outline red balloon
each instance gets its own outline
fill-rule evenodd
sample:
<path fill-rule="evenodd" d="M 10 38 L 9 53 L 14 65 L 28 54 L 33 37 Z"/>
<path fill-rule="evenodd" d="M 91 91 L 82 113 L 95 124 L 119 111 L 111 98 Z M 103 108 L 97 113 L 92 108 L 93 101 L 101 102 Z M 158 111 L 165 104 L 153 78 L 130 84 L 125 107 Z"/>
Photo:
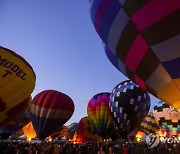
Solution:
<path fill-rule="evenodd" d="M 53 90 L 46 90 L 41 92 L 35 96 L 30 107 L 30 116 L 38 138 L 43 139 L 53 132 L 55 129 L 61 126 L 68 121 L 71 117 L 74 111 L 74 104 L 71 98 L 65 94 L 64 93 Z"/>

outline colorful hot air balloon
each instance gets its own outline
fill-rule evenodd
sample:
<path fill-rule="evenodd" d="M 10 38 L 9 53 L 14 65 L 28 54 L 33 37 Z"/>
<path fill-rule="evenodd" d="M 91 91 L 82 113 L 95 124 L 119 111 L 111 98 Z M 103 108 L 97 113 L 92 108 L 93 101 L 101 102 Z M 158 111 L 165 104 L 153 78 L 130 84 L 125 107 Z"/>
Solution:
<path fill-rule="evenodd" d="M 87 111 L 89 120 L 97 133 L 103 138 L 106 138 L 111 132 L 114 126 L 112 121 L 111 114 L 109 106 L 109 101 L 110 93 L 104 92 L 105 93 L 101 93 L 97 94 L 91 98 L 88 104 Z"/>
<path fill-rule="evenodd" d="M 89 117 L 86 117 L 82 118 L 79 122 L 77 130 L 74 135 L 72 141 L 75 142 L 79 142 L 94 141 L 100 141 L 102 140 L 100 136 L 96 133 L 94 129 L 90 123 L 89 119 L 87 118 Z"/>
<path fill-rule="evenodd" d="M 30 115 L 35 131 L 36 129 L 37 137 L 40 137 L 38 138 L 43 139 L 53 132 L 55 129 L 61 126 L 68 121 L 71 117 L 74 111 L 74 104 L 71 98 L 65 94 L 64 93 L 53 90 L 46 90 L 41 92 L 34 97 L 30 107 Z"/>
<path fill-rule="evenodd" d="M 180 108 L 180 36 L 180 27 L 179 16 L 179 11 L 180 5 L 179 0 L 159 0 L 143 1 L 135 0 L 131 1 L 127 0 L 110 0 L 112 1 L 104 0 L 90 0 L 90 12 L 92 21 L 97 32 L 102 40 L 106 45 L 109 51 L 115 56 L 107 56 L 116 68 L 117 67 L 122 73 L 135 82 L 142 88 L 170 105 L 172 105 L 176 108 Z"/>
<path fill-rule="evenodd" d="M 34 72 L 32 68 L 28 62 L 26 60 L 16 53 L 8 49 L 1 47 L 0 48 L 0 123 L 1 123 L 7 119 L 8 119 L 10 113 L 11 115 L 13 111 L 13 114 L 17 114 L 19 112 L 14 112 L 14 110 L 18 108 L 18 110 L 24 109 L 24 103 L 22 103 L 25 99 L 29 97 L 34 89 L 36 77 Z"/>
<path fill-rule="evenodd" d="M 6 112 L 6 118 L 2 121 L 0 123 L 0 133 L 3 135 L 8 136 L 4 134 L 8 134 L 10 135 L 16 132 L 26 125 L 30 120 L 29 119 L 29 111 L 27 111 L 29 108 L 29 106 L 31 102 L 31 96 L 29 96 L 29 97 L 20 103 L 19 103 L 15 106 L 12 108 L 7 111 L 9 112 Z"/>
<path fill-rule="evenodd" d="M 4 124 L 0 126 L 0 136 L 5 139 L 6 138 L 12 134 L 20 130 L 21 129 L 30 121 L 29 116 L 29 112 L 27 111 L 21 114 L 17 117 L 15 117 L 13 118 L 12 116 L 11 120 L 6 123 L 4 123 Z"/>
<path fill-rule="evenodd" d="M 60 127 L 53 132 L 53 133 L 49 135 L 53 140 L 55 138 L 62 139 L 64 136 L 67 140 L 69 138 L 68 131 L 68 127 L 63 125 L 63 126 Z"/>
<path fill-rule="evenodd" d="M 27 139 L 35 138 L 36 137 L 36 133 L 33 126 L 32 122 L 30 122 L 25 126 L 23 127 L 23 131 L 25 136 L 26 136 Z"/>
<path fill-rule="evenodd" d="M 125 137 L 132 131 L 137 127 L 139 126 L 146 116 L 149 110 L 150 106 L 150 97 L 148 93 L 142 89 L 137 85 L 133 82 L 129 80 L 125 81 L 124 81 L 117 85 L 113 90 L 110 96 L 110 102 L 111 114 L 113 118 L 113 122 L 115 123 L 119 130 L 119 133 L 123 136 L 121 137 Z"/>
<path fill-rule="evenodd" d="M 164 130 L 167 134 L 169 136 L 175 135 L 179 135 L 180 133 L 180 113 L 173 108 L 173 107 L 168 105 L 161 101 L 157 103 L 154 107 L 154 111 L 153 113 L 156 120 L 157 122 L 158 120 L 159 124 Z"/>
<path fill-rule="evenodd" d="M 70 137 L 71 138 L 72 138 L 74 134 L 77 129 L 78 125 L 78 123 L 74 122 L 75 123 L 71 123 L 68 127 L 68 133 Z"/>
<path fill-rule="evenodd" d="M 143 121 L 140 126 L 140 130 L 147 134 L 154 133 L 158 132 L 160 128 L 160 127 L 157 121 L 156 121 L 152 112 L 149 112 Z"/>

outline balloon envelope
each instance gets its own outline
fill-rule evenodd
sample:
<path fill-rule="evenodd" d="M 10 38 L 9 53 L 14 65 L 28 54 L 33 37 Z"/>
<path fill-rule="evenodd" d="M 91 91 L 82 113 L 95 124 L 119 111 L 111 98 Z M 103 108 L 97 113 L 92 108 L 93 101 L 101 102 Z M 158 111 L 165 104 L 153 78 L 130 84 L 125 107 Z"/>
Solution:
<path fill-rule="evenodd" d="M 161 101 L 157 103 L 154 107 L 154 111 L 153 113 L 156 120 L 159 124 L 164 130 L 167 134 L 169 136 L 175 135 L 179 135 L 180 133 L 180 113 L 173 108 L 173 107 L 168 105 Z"/>
<path fill-rule="evenodd" d="M 68 121 L 71 117 L 74 111 L 74 104 L 71 98 L 63 93 L 53 90 L 46 90 L 41 92 L 34 97 L 30 107 L 30 115 L 35 131 L 36 129 L 37 137 L 40 137 L 38 138 L 43 139 L 53 132 L 55 129 L 61 126 Z"/>
<path fill-rule="evenodd" d="M 68 127 L 68 133 L 71 138 L 72 138 L 78 127 L 78 123 L 74 122 L 75 123 L 71 123 Z"/>
<path fill-rule="evenodd" d="M 1 47 L 0 48 L 0 123 L 7 119 L 9 116 L 10 112 L 13 112 L 17 107 L 18 109 L 19 110 L 24 109 L 23 103 L 22 103 L 25 99 L 29 97 L 33 91 L 34 90 L 36 77 L 34 72 L 32 68 L 28 62 L 26 60 L 16 53 L 8 49 Z M 15 112 L 12 114 L 16 114 L 19 112 Z"/>
<path fill-rule="evenodd" d="M 170 105 L 172 105 L 176 108 L 180 108 L 180 43 L 180 23 L 176 24 L 179 19 L 179 11 L 180 5 L 179 0 L 159 0 L 144 1 L 134 0 L 133 1 L 125 0 L 121 1 L 115 0 L 108 1 L 104 0 L 90 0 L 90 12 L 92 21 L 97 32 L 102 40 L 107 46 L 107 50 L 112 53 L 116 58 L 108 56 L 113 65 L 119 69 L 122 73 L 135 82 L 142 88 L 146 90 L 152 94 Z"/>
<path fill-rule="evenodd" d="M 105 93 L 101 93 L 97 94 L 91 98 L 88 104 L 87 111 L 89 120 L 97 133 L 102 137 L 105 138 L 109 135 L 114 127 L 113 124 L 111 116 L 110 108 L 109 107 L 109 103 L 110 93 L 104 92 Z"/>
<path fill-rule="evenodd" d="M 137 85 L 133 82 L 129 80 L 125 81 L 124 81 L 117 85 L 113 90 L 110 96 L 110 103 L 111 113 L 113 120 L 114 124 L 115 123 L 119 130 L 119 133 L 123 136 L 121 137 L 125 137 L 132 131 L 141 124 L 141 123 L 146 116 L 149 110 L 150 106 L 150 97 L 148 93 L 142 89 Z"/>
<path fill-rule="evenodd" d="M 25 126 L 23 127 L 23 131 L 25 136 L 26 136 L 27 139 L 31 138 L 35 138 L 36 137 L 36 133 L 33 126 L 32 122 L 30 122 Z"/>
<path fill-rule="evenodd" d="M 159 131 L 160 127 L 157 121 L 156 121 L 152 112 L 149 112 L 143 121 L 140 126 L 140 130 L 147 134 L 147 135 L 151 133 L 155 133 Z"/>
<path fill-rule="evenodd" d="M 72 141 L 75 142 L 80 142 L 95 141 L 101 141 L 101 137 L 96 133 L 94 129 L 90 123 L 89 119 L 87 118 L 89 117 L 85 117 L 83 118 L 79 121 L 77 130 L 74 135 Z"/>

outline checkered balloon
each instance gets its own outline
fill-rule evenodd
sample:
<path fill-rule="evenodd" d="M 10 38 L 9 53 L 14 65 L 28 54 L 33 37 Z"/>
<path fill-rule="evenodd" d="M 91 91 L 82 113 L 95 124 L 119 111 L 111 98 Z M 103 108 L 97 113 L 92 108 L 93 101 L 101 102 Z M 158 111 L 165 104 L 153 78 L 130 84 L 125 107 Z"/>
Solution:
<path fill-rule="evenodd" d="M 113 118 L 113 121 L 118 128 L 120 133 L 123 136 L 121 137 L 125 137 L 138 126 L 139 126 L 146 116 L 149 110 L 150 106 L 150 97 L 148 93 L 142 89 L 137 85 L 133 82 L 129 80 L 125 81 L 124 81 L 117 85 L 113 90 L 110 96 L 110 103 L 109 105 L 111 110 L 111 114 Z"/>
<path fill-rule="evenodd" d="M 180 112 L 176 111 L 173 107 L 168 105 L 161 101 L 157 103 L 154 107 L 154 111 L 153 113 L 156 120 L 157 121 L 158 121 L 160 126 L 162 127 L 164 131 L 166 131 L 169 136 L 176 135 L 180 134 Z"/>
<path fill-rule="evenodd" d="M 180 38 L 180 22 L 178 22 L 180 18 L 179 10 L 180 8 L 180 0 L 89 0 L 90 12 L 92 22 L 96 31 L 106 46 L 105 48 L 107 57 L 116 68 L 122 73 L 137 84 L 142 88 L 158 98 L 165 101 L 169 104 L 180 110 Z"/>

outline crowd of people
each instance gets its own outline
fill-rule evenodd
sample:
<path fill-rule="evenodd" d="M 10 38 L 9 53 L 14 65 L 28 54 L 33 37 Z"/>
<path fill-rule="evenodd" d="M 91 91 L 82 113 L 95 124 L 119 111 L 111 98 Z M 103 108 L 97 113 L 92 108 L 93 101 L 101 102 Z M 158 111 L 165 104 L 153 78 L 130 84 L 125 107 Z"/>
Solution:
<path fill-rule="evenodd" d="M 5 141 L 0 143 L 0 153 L 3 154 L 179 154 L 180 152 L 180 144 L 174 144 L 162 143 L 152 148 L 148 148 L 147 144 L 143 142 L 136 143 L 130 142 L 87 142 L 79 144 L 74 144 L 67 141 L 68 142 L 56 142 L 58 141 L 52 142 L 48 142 L 44 141 L 39 143 L 23 142 L 20 141 L 16 142 L 17 141 L 12 142 L 8 141 Z"/>

